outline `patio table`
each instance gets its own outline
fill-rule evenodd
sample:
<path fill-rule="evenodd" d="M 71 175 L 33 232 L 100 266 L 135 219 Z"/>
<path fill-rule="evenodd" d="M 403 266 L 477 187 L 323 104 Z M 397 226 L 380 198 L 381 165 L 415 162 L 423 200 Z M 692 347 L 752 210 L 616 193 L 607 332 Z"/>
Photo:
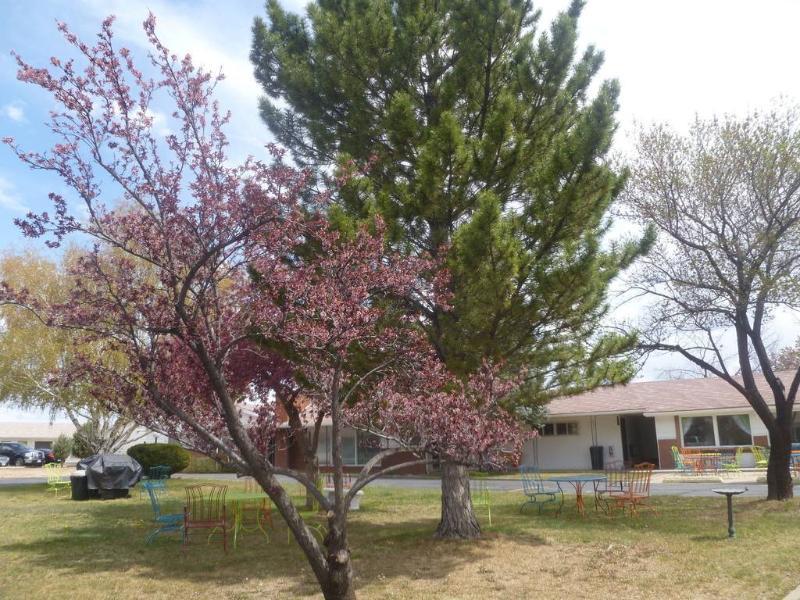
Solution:
<path fill-rule="evenodd" d="M 595 493 L 599 483 L 607 479 L 605 475 L 562 475 L 549 477 L 543 480 L 556 483 L 559 489 L 563 494 L 562 483 L 568 483 L 572 485 L 575 491 L 576 499 L 576 504 L 578 511 L 581 516 L 585 516 L 585 506 L 583 496 L 583 488 L 588 483 L 592 483 Z"/>
<path fill-rule="evenodd" d="M 262 491 L 231 491 L 229 490 L 226 497 L 226 503 L 230 505 L 231 510 L 230 513 L 233 519 L 233 547 L 236 548 L 239 533 L 246 531 L 261 531 L 269 541 L 269 533 L 264 529 L 260 508 L 256 513 L 256 525 L 252 527 L 246 527 L 244 523 L 244 507 L 249 502 L 257 501 L 259 504 L 264 501 L 269 502 L 267 495 Z"/>

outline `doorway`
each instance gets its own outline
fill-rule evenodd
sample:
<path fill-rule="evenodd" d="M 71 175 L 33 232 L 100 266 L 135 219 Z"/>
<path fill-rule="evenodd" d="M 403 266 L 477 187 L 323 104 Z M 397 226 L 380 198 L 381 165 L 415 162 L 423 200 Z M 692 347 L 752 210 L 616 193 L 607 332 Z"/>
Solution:
<path fill-rule="evenodd" d="M 627 415 L 619 417 L 623 454 L 623 459 L 626 465 L 632 465 L 644 462 L 649 462 L 659 467 L 658 454 L 658 446 L 654 418 L 645 416 L 640 415 Z"/>

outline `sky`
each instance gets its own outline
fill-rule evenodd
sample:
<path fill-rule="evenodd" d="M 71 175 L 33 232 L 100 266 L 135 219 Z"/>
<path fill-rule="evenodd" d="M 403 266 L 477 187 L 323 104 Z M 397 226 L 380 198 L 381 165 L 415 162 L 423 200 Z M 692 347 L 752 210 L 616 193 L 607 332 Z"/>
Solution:
<path fill-rule="evenodd" d="M 683 129 L 698 115 L 702 117 L 725 113 L 739 114 L 768 106 L 779 98 L 800 102 L 800 82 L 796 64 L 800 51 L 800 39 L 795 28 L 800 19 L 800 1 L 784 0 L 589 0 L 580 23 L 580 43 L 602 49 L 606 59 L 599 77 L 619 79 L 621 86 L 620 130 L 615 142 L 617 151 L 628 150 L 634 125 L 661 122 Z M 248 58 L 253 17 L 264 14 L 262 0 L 147 0 L 41 0 L 35 3 L 21 0 L 5 0 L 0 25 L 0 137 L 12 136 L 29 149 L 45 149 L 49 143 L 45 124 L 51 104 L 44 91 L 17 81 L 12 49 L 33 65 L 44 65 L 52 55 L 63 55 L 66 47 L 56 28 L 56 21 L 65 21 L 78 34 L 89 41 L 107 15 L 116 14 L 116 38 L 144 60 L 147 44 L 141 25 L 149 9 L 157 16 L 157 32 L 165 44 L 180 56 L 189 51 L 196 63 L 227 75 L 217 91 L 221 105 L 232 111 L 233 119 L 228 130 L 233 157 L 263 156 L 271 135 L 258 116 L 257 103 L 261 91 Z M 38 246 L 39 242 L 23 239 L 12 222 L 29 210 L 46 210 L 48 191 L 64 192 L 58 180 L 27 170 L 7 148 L 0 146 L 0 252 Z M 640 376 L 650 380 L 676 373 L 684 365 L 669 356 L 657 356 L 648 362 Z M 800 330 L 794 317 L 780 315 L 776 344 L 789 344 Z M 543 12 L 541 23 L 546 24 L 569 3 L 565 0 L 533 1 Z M 283 0 L 284 7 L 301 13 L 306 3 L 302 0 Z M 628 304 L 616 310 L 627 317 L 634 316 L 639 307 Z"/>

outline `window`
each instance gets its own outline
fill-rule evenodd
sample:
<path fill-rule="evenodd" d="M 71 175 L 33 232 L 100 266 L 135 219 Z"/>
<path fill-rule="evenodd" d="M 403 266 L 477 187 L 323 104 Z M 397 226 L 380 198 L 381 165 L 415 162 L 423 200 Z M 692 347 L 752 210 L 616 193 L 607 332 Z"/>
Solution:
<path fill-rule="evenodd" d="M 752 445 L 752 439 L 749 416 L 745 414 L 740 415 L 729 415 L 686 417 L 681 417 L 681 426 L 683 437 L 683 446 L 688 447 L 737 446 Z"/>
<path fill-rule="evenodd" d="M 48 441 L 35 441 L 34 445 L 34 449 L 43 449 L 47 448 L 47 449 L 51 448 L 52 444 L 52 442 Z"/>
<path fill-rule="evenodd" d="M 749 417 L 750 416 L 746 415 L 731 415 L 717 416 L 717 422 L 719 437 L 719 445 L 725 446 L 744 445 L 752 445 L 752 440 Z"/>
<path fill-rule="evenodd" d="M 365 432 L 348 429 L 342 430 L 342 454 L 343 464 L 351 466 L 365 464 L 380 451 L 390 446 L 388 440 Z M 317 449 L 317 458 L 320 465 L 332 465 L 331 451 L 332 447 L 332 440 L 329 427 L 323 427 L 320 432 L 319 443 Z"/>
<path fill-rule="evenodd" d="M 552 436 L 556 435 L 560 436 L 565 435 L 578 435 L 578 422 L 560 422 L 558 423 L 546 423 L 539 427 L 539 433 L 543 436 Z"/>
<path fill-rule="evenodd" d="M 685 447 L 702 446 L 712 446 L 716 445 L 714 431 L 713 417 L 709 416 L 702 417 L 681 417 L 683 436 L 683 443 Z"/>

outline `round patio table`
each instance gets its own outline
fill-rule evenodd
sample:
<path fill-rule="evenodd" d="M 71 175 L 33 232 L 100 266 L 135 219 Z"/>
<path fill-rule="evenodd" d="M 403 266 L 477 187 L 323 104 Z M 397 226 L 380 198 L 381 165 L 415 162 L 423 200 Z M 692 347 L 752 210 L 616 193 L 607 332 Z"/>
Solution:
<path fill-rule="evenodd" d="M 233 547 L 236 548 L 239 533 L 245 531 L 261 531 L 269 541 L 269 535 L 263 525 L 263 521 L 260 506 L 261 503 L 270 501 L 267 496 L 263 491 L 252 492 L 246 491 L 229 491 L 226 496 L 226 504 L 230 504 L 233 521 Z M 259 509 L 256 513 L 256 525 L 249 528 L 245 526 L 244 519 L 245 505 L 249 502 L 259 502 Z"/>
<path fill-rule="evenodd" d="M 562 483 L 568 483 L 572 485 L 575 491 L 576 499 L 576 504 L 578 511 L 581 516 L 585 516 L 585 505 L 583 497 L 583 488 L 588 483 L 592 483 L 595 493 L 597 490 L 598 484 L 607 479 L 605 475 L 562 475 L 549 477 L 543 480 L 557 483 L 559 489 L 563 495 Z"/>

